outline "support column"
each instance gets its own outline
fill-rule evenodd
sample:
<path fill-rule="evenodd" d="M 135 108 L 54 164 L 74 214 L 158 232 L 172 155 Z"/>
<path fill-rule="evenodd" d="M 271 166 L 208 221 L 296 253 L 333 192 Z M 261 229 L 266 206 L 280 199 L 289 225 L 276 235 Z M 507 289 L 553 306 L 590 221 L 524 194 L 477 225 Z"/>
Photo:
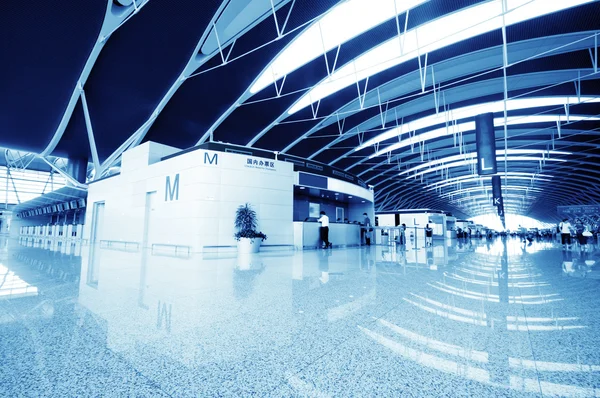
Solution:
<path fill-rule="evenodd" d="M 68 159 L 67 170 L 68 174 L 72 176 L 76 180 L 80 183 L 85 184 L 86 182 L 88 161 L 87 157 L 69 157 Z"/>

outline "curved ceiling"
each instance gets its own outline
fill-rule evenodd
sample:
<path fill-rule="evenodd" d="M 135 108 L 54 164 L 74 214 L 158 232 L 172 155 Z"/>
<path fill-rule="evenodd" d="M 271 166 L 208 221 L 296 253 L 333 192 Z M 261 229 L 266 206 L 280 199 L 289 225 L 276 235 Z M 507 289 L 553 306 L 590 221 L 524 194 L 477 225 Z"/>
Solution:
<path fill-rule="evenodd" d="M 474 176 L 474 117 L 480 113 L 494 112 L 498 166 L 506 211 L 549 221 L 556 220 L 556 205 L 597 203 L 600 196 L 600 84 L 597 68 L 597 50 L 600 28 L 600 0 L 410 0 L 272 0 L 185 0 L 174 2 L 163 0 L 118 1 L 114 0 L 9 2 L 0 2 L 0 52 L 9 62 L 0 63 L 3 90 L 0 96 L 0 146 L 36 153 L 41 156 L 88 157 L 99 177 L 117 163 L 121 152 L 148 139 L 184 149 L 211 140 L 284 152 L 330 164 L 357 175 L 376 188 L 376 210 L 386 211 L 404 208 L 434 208 L 467 217 L 492 212 L 490 178 Z"/>

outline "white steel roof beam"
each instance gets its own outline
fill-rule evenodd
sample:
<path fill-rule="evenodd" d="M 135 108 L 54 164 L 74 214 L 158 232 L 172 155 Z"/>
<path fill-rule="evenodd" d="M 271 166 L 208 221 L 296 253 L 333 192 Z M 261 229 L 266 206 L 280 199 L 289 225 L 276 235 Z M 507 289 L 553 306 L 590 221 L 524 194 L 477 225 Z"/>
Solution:
<path fill-rule="evenodd" d="M 137 0 L 136 5 L 125 6 L 121 6 L 112 0 L 107 0 L 107 4 L 103 23 L 97 40 L 84 66 L 59 124 L 52 138 L 40 155 L 45 158 L 55 149 L 63 135 L 67 127 L 80 95 L 80 87 L 84 86 L 101 51 L 111 34 L 124 24 L 127 20 L 138 12 L 149 0 Z"/>

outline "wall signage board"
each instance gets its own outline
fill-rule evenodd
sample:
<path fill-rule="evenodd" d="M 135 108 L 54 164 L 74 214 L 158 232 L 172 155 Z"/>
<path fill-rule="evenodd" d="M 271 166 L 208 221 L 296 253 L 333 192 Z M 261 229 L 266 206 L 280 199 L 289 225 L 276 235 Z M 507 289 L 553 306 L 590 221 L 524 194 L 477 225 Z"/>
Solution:
<path fill-rule="evenodd" d="M 592 215 L 596 214 L 600 214 L 600 205 L 586 205 L 582 206 L 557 206 L 557 212 L 559 216 L 569 217 L 578 216 Z"/>
<path fill-rule="evenodd" d="M 303 186 L 315 187 L 316 188 L 328 189 L 328 181 L 327 177 L 324 177 L 306 173 L 299 172 L 299 184 Z"/>
<path fill-rule="evenodd" d="M 476 116 L 475 120 L 476 126 L 476 138 L 477 160 L 477 169 L 479 175 L 492 175 L 497 173 L 496 154 L 495 135 L 493 113 L 487 113 Z"/>
<path fill-rule="evenodd" d="M 275 161 L 264 159 L 251 157 L 247 157 L 245 161 L 245 167 L 250 168 L 263 170 L 270 171 L 276 171 L 276 165 Z"/>

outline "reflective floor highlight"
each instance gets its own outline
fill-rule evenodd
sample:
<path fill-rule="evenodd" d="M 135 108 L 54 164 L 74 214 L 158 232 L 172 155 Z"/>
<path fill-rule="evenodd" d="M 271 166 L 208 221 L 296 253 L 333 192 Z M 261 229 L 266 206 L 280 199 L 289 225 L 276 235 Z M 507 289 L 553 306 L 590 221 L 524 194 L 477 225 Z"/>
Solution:
<path fill-rule="evenodd" d="M 600 249 L 590 244 L 586 251 L 564 251 L 554 242 L 537 242 L 527 246 L 514 239 L 464 243 L 435 241 L 432 248 L 381 246 L 316 251 L 267 253 L 239 258 L 224 254 L 202 255 L 180 258 L 161 256 L 145 251 L 124 251 L 76 244 L 0 238 L 0 397 L 62 397 L 107 396 L 171 397 L 254 396 L 285 397 L 391 396 L 414 397 L 570 396 L 585 397 L 600 396 Z"/>

